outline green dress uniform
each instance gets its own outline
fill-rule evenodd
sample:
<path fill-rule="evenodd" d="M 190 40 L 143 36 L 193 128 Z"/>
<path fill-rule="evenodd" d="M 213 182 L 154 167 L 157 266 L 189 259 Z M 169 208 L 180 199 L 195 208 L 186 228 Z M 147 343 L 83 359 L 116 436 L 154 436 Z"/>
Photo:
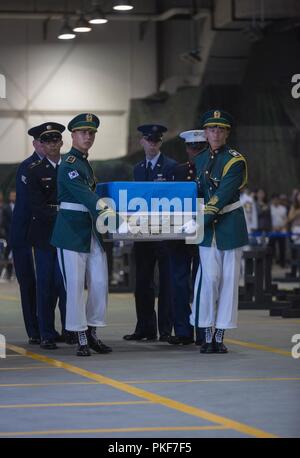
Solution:
<path fill-rule="evenodd" d="M 190 323 L 201 328 L 205 328 L 206 340 L 200 349 L 200 353 L 210 353 L 215 352 L 224 353 L 228 351 L 223 342 L 224 330 L 237 327 L 238 292 L 242 247 L 248 244 L 247 228 L 243 209 L 240 200 L 240 190 L 247 184 L 247 166 L 246 161 L 242 154 L 224 144 L 213 151 L 210 146 L 195 159 L 200 196 L 204 198 L 204 237 L 199 247 L 200 263 L 195 282 L 194 297 L 190 319 Z M 218 110 L 211 110 L 203 115 L 203 128 L 219 129 L 230 128 L 232 123 L 232 118 L 228 113 Z M 216 330 L 213 338 L 213 326 Z"/>
<path fill-rule="evenodd" d="M 57 216 L 56 222 L 52 236 L 52 244 L 57 247 L 79 252 L 90 252 L 91 240 L 92 232 L 100 244 L 103 244 L 102 238 L 96 229 L 96 221 L 100 212 L 96 208 L 99 198 L 95 192 L 95 179 L 92 168 L 89 163 L 86 156 L 73 147 L 70 152 L 63 156 L 61 166 L 60 164 L 57 178 L 58 190 L 58 203 L 62 204 Z M 82 211 L 78 210 L 73 210 L 71 205 L 64 205 L 64 203 L 72 204 L 76 204 L 82 205 Z"/>
<path fill-rule="evenodd" d="M 204 198 L 204 239 L 199 246 L 211 247 L 214 241 L 218 249 L 223 250 L 228 250 L 243 246 L 248 244 L 248 235 L 244 212 L 239 200 L 240 196 L 240 190 L 247 184 L 247 166 L 245 158 L 239 153 L 225 144 L 221 148 L 213 153 L 209 146 L 206 150 L 196 157 L 195 161 L 197 172 L 197 180 L 199 184 L 200 196 Z"/>
<path fill-rule="evenodd" d="M 112 350 L 102 343 L 97 337 L 95 329 L 106 325 L 106 314 L 108 294 L 108 276 L 106 255 L 102 245 L 102 238 L 96 228 L 96 223 L 98 216 L 109 216 L 110 210 L 106 208 L 96 209 L 99 198 L 95 192 L 95 180 L 93 171 L 87 159 L 87 153 L 80 151 L 73 146 L 70 152 L 65 155 L 59 168 L 57 181 L 59 210 L 52 236 L 51 243 L 57 247 L 60 266 L 63 276 L 67 294 L 66 315 L 66 329 L 78 332 L 79 346 L 77 350 L 77 356 L 90 356 L 89 347 L 99 353 L 107 353 Z M 68 128 L 73 133 L 73 142 L 81 141 L 86 136 L 90 136 L 97 131 L 100 122 L 96 115 L 85 113 L 77 116 L 69 122 Z M 88 292 L 87 302 L 84 301 L 84 291 L 86 281 Z M 76 131 L 83 131 L 80 135 Z"/>

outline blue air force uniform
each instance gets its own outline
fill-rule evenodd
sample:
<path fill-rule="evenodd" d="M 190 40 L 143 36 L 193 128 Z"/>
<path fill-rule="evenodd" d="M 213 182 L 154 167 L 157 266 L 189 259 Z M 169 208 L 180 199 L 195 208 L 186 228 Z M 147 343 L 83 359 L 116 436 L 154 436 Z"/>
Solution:
<path fill-rule="evenodd" d="M 136 327 L 133 334 L 124 335 L 124 340 L 141 340 L 145 338 L 149 340 L 157 338 L 157 321 L 161 341 L 167 341 L 171 333 L 173 324 L 172 319 L 171 258 L 170 248 L 167 242 L 136 242 L 134 246 L 134 250 L 136 266 L 136 278 L 135 297 L 137 321 Z M 149 181 L 164 180 L 171 181 L 176 161 L 160 153 L 150 161 L 145 159 L 134 166 L 134 181 Z M 138 129 L 148 141 L 152 141 L 156 143 L 162 141 L 162 135 L 167 129 L 163 126 L 154 124 L 140 126 Z M 158 263 L 159 275 L 158 316 L 158 321 L 155 310 L 155 298 L 154 275 L 156 263 Z"/>
<path fill-rule="evenodd" d="M 247 183 L 247 166 L 246 161 L 242 154 L 224 144 L 214 151 L 210 146 L 196 158 L 197 179 L 199 183 L 200 197 L 204 197 L 204 237 L 200 245 L 200 258 L 201 264 L 198 270 L 195 285 L 194 298 L 190 323 L 206 329 L 207 340 L 200 352 L 227 352 L 226 347 L 222 344 L 224 329 L 235 328 L 237 324 L 238 288 L 242 247 L 248 244 L 248 234 L 243 209 L 239 199 L 241 190 Z M 203 115 L 203 127 L 207 129 L 231 129 L 232 119 L 228 113 L 218 110 L 211 110 Z M 216 327 L 217 336 L 212 347 L 212 326 Z M 215 304 L 217 304 L 217 312 L 215 317 Z"/>
<path fill-rule="evenodd" d="M 50 245 L 50 240 L 57 213 L 57 188 L 56 181 L 58 164 L 53 163 L 46 156 L 43 159 L 34 163 L 29 167 L 28 174 L 28 191 L 31 208 L 31 220 L 28 235 L 28 239 L 30 243 L 34 248 L 34 254 L 36 271 L 37 287 L 37 297 L 38 319 L 43 348 L 50 349 L 56 348 L 55 341 L 59 336 L 55 329 L 55 308 L 58 297 L 63 332 L 65 327 L 66 303 L 66 296 L 62 277 L 60 271 L 56 251 L 54 247 Z M 62 138 L 61 133 L 66 129 L 63 125 L 56 123 L 46 123 L 31 129 L 31 133 L 35 136 L 39 136 L 39 142 L 57 141 L 61 141 Z"/>
<path fill-rule="evenodd" d="M 28 177 L 28 167 L 34 162 L 40 160 L 40 157 L 35 151 L 31 156 L 22 162 L 18 168 L 16 178 L 16 199 L 15 206 L 13 211 L 10 235 L 10 244 L 12 248 L 13 258 L 16 275 L 19 284 L 21 299 L 21 303 L 25 328 L 31 343 L 38 343 L 40 337 L 37 316 L 36 291 L 36 284 L 32 248 L 28 240 L 28 231 L 31 219 L 31 213 L 28 192 L 28 187 L 27 183 Z"/>

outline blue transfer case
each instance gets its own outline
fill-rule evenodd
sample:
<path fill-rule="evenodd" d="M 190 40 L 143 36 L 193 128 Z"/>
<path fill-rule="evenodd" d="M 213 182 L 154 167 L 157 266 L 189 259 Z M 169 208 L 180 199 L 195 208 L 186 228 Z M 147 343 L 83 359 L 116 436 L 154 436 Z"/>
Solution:
<path fill-rule="evenodd" d="M 189 212 L 196 212 L 197 186 L 195 182 L 175 182 L 155 181 L 153 182 L 115 182 L 101 183 L 97 184 L 96 191 L 100 198 L 111 198 L 115 203 L 115 210 L 118 212 L 125 212 L 132 213 L 143 210 L 134 199 L 138 198 L 142 198 L 147 202 L 148 210 L 160 212 L 164 210 L 161 206 L 157 204 L 158 200 L 164 198 L 170 200 L 176 199 L 175 204 L 170 206 L 170 213 L 178 211 Z"/>

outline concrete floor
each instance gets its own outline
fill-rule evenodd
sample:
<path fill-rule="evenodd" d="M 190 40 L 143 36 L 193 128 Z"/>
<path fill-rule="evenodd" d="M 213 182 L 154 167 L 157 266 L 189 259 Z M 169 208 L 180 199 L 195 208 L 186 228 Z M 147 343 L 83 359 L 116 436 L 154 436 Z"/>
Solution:
<path fill-rule="evenodd" d="M 7 357 L 0 360 L 0 437 L 63 437 L 150 438 L 237 437 L 300 437 L 300 360 L 291 357 L 291 339 L 294 334 L 300 334 L 300 319 L 285 319 L 278 317 L 269 317 L 268 311 L 239 311 L 239 328 L 226 333 L 226 339 L 230 352 L 225 355 L 201 355 L 195 345 L 180 347 L 158 342 L 150 343 L 125 342 L 121 336 L 134 330 L 135 318 L 133 295 L 128 294 L 110 295 L 108 326 L 102 330 L 101 336 L 105 342 L 113 347 L 113 353 L 108 355 L 94 354 L 88 358 L 75 357 L 75 348 L 61 343 L 57 351 L 47 351 L 28 345 L 21 316 L 17 283 L 0 283 L 0 333 L 6 336 L 7 344 Z"/>

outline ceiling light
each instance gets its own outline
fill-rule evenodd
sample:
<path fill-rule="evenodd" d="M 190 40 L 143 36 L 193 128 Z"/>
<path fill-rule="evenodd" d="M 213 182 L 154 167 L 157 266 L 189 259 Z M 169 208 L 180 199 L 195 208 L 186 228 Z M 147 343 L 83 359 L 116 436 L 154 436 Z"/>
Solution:
<path fill-rule="evenodd" d="M 67 20 L 66 19 L 59 34 L 57 38 L 62 40 L 66 40 L 73 39 L 77 36 L 75 34 L 69 25 Z"/>
<path fill-rule="evenodd" d="M 82 33 L 89 32 L 92 30 L 91 27 L 88 22 L 85 18 L 83 14 L 79 17 L 79 18 L 76 24 L 73 29 L 74 32 Z"/>
<path fill-rule="evenodd" d="M 114 10 L 119 11 L 128 11 L 133 9 L 133 7 L 130 1 L 122 0 L 124 1 L 116 1 L 114 6 L 113 7 Z"/>
<path fill-rule="evenodd" d="M 100 8 L 96 8 L 92 14 L 91 17 L 88 22 L 91 24 L 104 24 L 108 22 L 108 21 Z"/>

